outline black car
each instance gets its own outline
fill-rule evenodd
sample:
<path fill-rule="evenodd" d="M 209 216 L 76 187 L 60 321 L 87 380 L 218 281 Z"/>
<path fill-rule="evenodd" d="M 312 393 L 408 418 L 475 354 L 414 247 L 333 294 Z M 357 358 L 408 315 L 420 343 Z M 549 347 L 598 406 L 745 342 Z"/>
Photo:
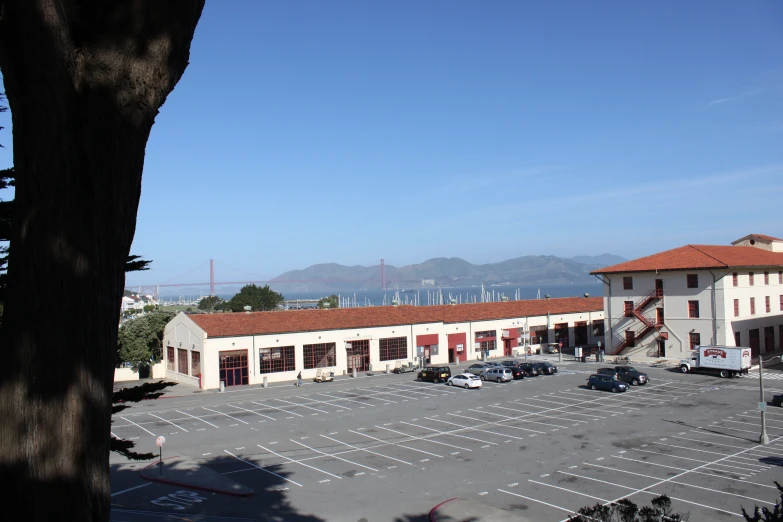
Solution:
<path fill-rule="evenodd" d="M 426 367 L 419 372 L 417 376 L 418 380 L 438 383 L 447 381 L 451 376 L 451 372 L 448 366 L 434 366 L 430 367 Z"/>
<path fill-rule="evenodd" d="M 783 394 L 781 395 L 774 395 L 773 397 L 772 404 L 778 407 L 782 407 L 783 405 Z"/>
<path fill-rule="evenodd" d="M 503 366 L 510 371 L 511 371 L 513 379 L 515 380 L 519 380 L 525 378 L 525 374 L 523 370 L 517 365 L 513 366 Z"/>
<path fill-rule="evenodd" d="M 509 368 L 518 366 L 521 362 L 514 360 L 505 360 L 500 362 L 500 364 L 504 366 Z"/>
<path fill-rule="evenodd" d="M 599 368 L 597 371 L 598 374 L 607 375 L 614 375 L 621 381 L 625 382 L 634 386 L 647 384 L 649 382 L 649 378 L 646 373 L 640 372 L 633 367 L 629 366 L 618 366 L 610 368 Z"/>
<path fill-rule="evenodd" d="M 535 363 L 521 363 L 516 367 L 520 369 L 525 377 L 534 377 L 540 374 L 539 370 L 536 368 Z"/>
<path fill-rule="evenodd" d="M 537 363 L 532 363 L 534 367 L 538 370 L 540 374 L 545 375 L 550 375 L 554 374 L 558 372 L 558 367 L 548 362 L 535 362 Z"/>

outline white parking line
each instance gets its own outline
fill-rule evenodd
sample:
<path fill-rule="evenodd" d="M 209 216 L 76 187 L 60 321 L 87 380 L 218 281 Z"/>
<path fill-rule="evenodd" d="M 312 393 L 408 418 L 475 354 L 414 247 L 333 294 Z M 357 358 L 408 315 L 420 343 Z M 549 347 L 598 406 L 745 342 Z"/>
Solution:
<path fill-rule="evenodd" d="M 530 482 L 552 488 L 557 489 L 568 492 L 572 494 L 583 496 L 601 501 L 607 503 L 607 504 L 612 502 L 602 498 L 577 491 L 572 490 L 558 486 L 551 485 L 546 483 L 533 480 L 529 478 L 529 482 Z M 633 489 L 632 487 L 628 489 Z"/>
<path fill-rule="evenodd" d="M 739 494 L 723 491 L 678 481 L 670 480 L 670 483 L 704 490 L 723 495 L 727 495 L 734 496 L 757 502 L 759 502 L 772 505 L 773 503 Z M 623 470 L 621 469 L 598 465 L 587 462 L 585 464 L 595 467 L 612 471 L 617 471 L 624 473 L 638 476 L 655 480 L 660 480 L 660 478 L 643 474 L 641 473 Z M 558 471 L 560 473 L 569 474 L 569 473 Z"/>
<path fill-rule="evenodd" d="M 291 405 L 295 407 L 300 407 L 310 409 L 321 413 L 328 414 L 333 413 L 327 411 L 316 408 L 300 403 L 296 403 L 278 398 L 268 399 L 270 400 L 275 400 L 277 401 L 286 403 Z M 288 412 L 291 413 L 293 412 Z"/>
<path fill-rule="evenodd" d="M 288 439 L 294 443 L 300 445 L 310 450 L 328 457 L 335 458 L 351 464 L 357 466 L 371 470 L 377 472 L 378 470 L 374 468 L 358 463 L 349 460 L 335 455 L 324 452 L 312 447 L 306 445 L 292 439 Z"/>
<path fill-rule="evenodd" d="M 287 410 L 283 408 L 273 406 L 268 404 L 263 404 L 258 402 L 252 401 L 248 401 L 252 403 L 263 407 L 266 408 L 266 407 L 281 411 L 287 414 L 294 415 L 301 417 L 303 417 L 303 415 Z"/>
<path fill-rule="evenodd" d="M 219 426 L 216 425 L 204 420 L 199 417 L 177 410 L 175 410 L 179 413 L 183 414 L 201 421 L 209 425 L 219 429 Z"/>
<path fill-rule="evenodd" d="M 535 404 L 531 404 L 527 402 L 522 403 L 526 406 L 537 408 L 542 408 L 546 412 L 557 410 L 561 410 L 565 408 L 572 407 L 572 405 L 568 405 L 562 406 L 558 408 L 553 408 L 546 406 L 540 406 Z M 576 415 L 590 417 L 596 419 L 605 419 L 608 417 L 578 412 L 566 411 L 562 411 L 562 413 L 569 415 Z M 548 401 L 540 399 L 527 397 L 524 401 L 538 401 L 547 403 L 562 404 L 561 402 Z M 587 402 L 593 402 L 592 400 Z"/>
<path fill-rule="evenodd" d="M 554 427 L 560 429 L 566 429 L 570 427 L 564 426 L 541 421 L 537 421 L 529 420 L 525 419 L 524 422 L 529 423 L 541 424 L 547 426 Z M 508 419 L 512 419 L 516 420 L 515 418 L 507 415 L 503 415 L 498 413 L 491 412 L 484 410 L 471 410 L 472 411 L 480 411 L 489 415 L 493 415 L 501 417 Z M 491 408 L 497 406 L 487 405 Z"/>
<path fill-rule="evenodd" d="M 457 446 L 451 444 L 445 443 L 439 441 L 433 440 L 433 437 L 423 438 L 420 436 L 415 436 L 411 435 L 395 430 L 381 426 L 375 425 L 375 428 L 391 431 L 391 432 L 411 438 L 414 438 L 414 440 L 422 440 L 426 442 L 443 445 L 464 451 L 472 452 L 472 450 L 470 449 Z"/>
<path fill-rule="evenodd" d="M 241 422 L 245 424 L 250 424 L 240 419 L 234 417 L 225 413 L 219 412 L 220 411 L 209 409 L 211 408 L 202 407 L 202 409 L 204 409 L 208 411 L 211 411 L 218 414 L 223 415 L 239 422 Z"/>
<path fill-rule="evenodd" d="M 337 393 L 350 394 L 351 397 L 356 398 L 361 398 L 363 397 L 369 400 L 381 400 L 386 402 L 391 403 L 397 404 L 397 401 L 395 401 L 380 397 L 374 397 L 375 393 L 365 394 L 357 394 L 352 392 L 336 390 L 332 390 L 332 393 Z M 371 406 L 375 406 L 368 403 L 364 403 L 360 401 L 354 401 L 362 404 L 366 404 Z"/>
<path fill-rule="evenodd" d="M 338 397 L 336 396 L 323 393 L 318 393 L 318 395 L 321 395 L 326 397 L 330 397 L 335 400 L 332 402 L 342 401 L 346 401 L 353 402 L 364 405 L 365 406 L 369 405 L 371 406 L 373 405 L 366 402 L 357 401 L 352 399 Z M 350 408 L 345 407 L 345 408 L 350 409 Z"/>
<path fill-rule="evenodd" d="M 394 442 L 384 441 L 383 440 L 364 433 L 352 430 L 348 430 L 349 432 L 369 438 L 383 443 L 392 445 L 400 447 L 425 454 L 426 454 L 440 458 L 444 458 L 442 455 L 438 455 L 433 453 L 403 445 L 399 443 Z"/>
<path fill-rule="evenodd" d="M 580 397 L 584 397 L 584 393 L 589 393 L 600 396 L 605 404 L 601 408 L 622 408 L 630 410 L 639 410 L 640 408 L 636 407 L 626 406 L 623 404 L 633 403 L 638 405 L 638 401 L 626 400 L 618 394 L 607 394 L 607 392 L 599 390 L 586 390 L 582 393 L 569 392 L 565 391 L 559 393 L 563 394 L 572 395 Z M 545 396 L 564 400 L 573 400 L 569 397 L 561 397 L 555 394 L 545 394 Z M 664 403 L 669 401 L 660 401 Z M 607 402 L 609 401 L 616 401 L 614 402 Z"/>
<path fill-rule="evenodd" d="M 438 433 L 445 436 L 457 437 L 475 441 L 483 444 L 498 445 L 497 443 L 492 442 L 457 434 L 453 433 L 443 432 L 439 430 L 430 427 L 422 426 L 416 424 L 410 423 L 403 421 L 398 421 L 402 424 L 410 425 L 418 428 L 430 430 Z"/>
<path fill-rule="evenodd" d="M 712 426 L 716 426 L 734 431 L 736 431 L 750 433 L 758 435 L 760 431 L 756 430 L 754 431 L 748 430 L 743 430 L 738 428 L 734 428 L 729 426 L 724 426 L 720 424 L 715 424 Z M 725 420 L 721 422 L 737 422 L 741 424 L 746 424 L 747 426 L 747 423 L 743 423 L 738 421 L 736 421 Z"/>
<path fill-rule="evenodd" d="M 310 465 L 285 456 L 275 452 L 259 444 L 256 445 L 265 451 L 278 457 L 286 460 L 290 463 L 295 463 L 301 465 L 319 472 L 333 477 L 338 479 L 342 479 L 342 477 L 320 469 Z"/>
<path fill-rule="evenodd" d="M 570 426 L 563 426 L 555 424 L 538 421 L 529 420 L 525 420 L 525 422 L 535 423 L 549 425 L 554 426 L 560 428 L 567 428 Z M 488 405 L 488 407 L 500 409 L 513 411 L 519 414 L 520 410 L 513 408 L 506 407 L 493 405 Z M 576 420 L 572 421 L 552 416 L 547 416 L 539 415 L 542 417 L 547 417 L 557 419 L 568 422 L 589 423 L 586 421 Z M 525 413 L 531 413 L 529 412 L 522 412 Z"/>
<path fill-rule="evenodd" d="M 698 506 L 723 512 L 736 516 L 743 516 L 736 513 L 711 506 L 708 506 L 694 502 L 670 496 L 669 498 Z M 576 476 L 588 480 L 604 483 L 623 489 L 635 490 L 633 487 L 617 484 L 610 482 L 589 477 L 566 473 L 567 474 Z M 647 491 L 648 487 L 643 490 L 636 491 L 631 495 L 638 493 L 644 493 L 658 496 L 658 493 Z M 608 505 L 617 501 L 603 501 Z M 625 496 L 621 498 L 628 498 Z"/>
<path fill-rule="evenodd" d="M 752 418 L 760 423 L 760 416 L 756 415 L 735 414 L 734 416 L 737 417 Z M 767 424 L 771 423 L 782 424 L 783 424 L 783 420 L 771 419 L 766 418 L 768 419 L 765 419 Z M 755 422 L 753 423 L 747 422 L 750 424 L 756 424 Z"/>
<path fill-rule="evenodd" d="M 759 466 L 751 466 L 746 463 L 740 463 L 727 461 L 727 464 L 719 463 L 712 463 L 712 461 L 708 461 L 675 455 L 636 448 L 631 448 L 631 451 L 635 451 L 659 455 L 680 460 L 685 460 L 714 465 L 727 467 L 735 469 L 739 466 L 743 466 L 747 469 L 760 468 Z M 725 459 L 732 458 L 734 457 L 725 457 Z"/>
<path fill-rule="evenodd" d="M 545 434 L 548 433 L 540 430 L 535 430 L 504 424 L 496 427 L 505 427 L 538 434 Z M 517 421 L 521 419 L 505 416 L 490 412 L 486 412 L 482 410 L 472 409 L 472 408 L 468 411 L 475 411 L 479 413 L 485 413 L 491 415 L 506 417 L 507 421 Z M 447 415 L 455 416 L 455 417 L 482 422 L 487 422 L 483 419 L 479 419 L 461 414 L 457 414 L 449 412 Z M 482 431 L 487 431 L 485 430 L 479 430 Z"/>
<path fill-rule="evenodd" d="M 652 443 L 658 445 L 682 449 L 689 451 L 692 451 L 717 455 L 724 455 L 724 453 L 705 450 L 691 448 L 675 445 L 662 443 L 653 441 Z M 735 457 L 735 458 L 744 460 L 748 460 L 756 462 L 759 460 L 747 457 Z"/>
<path fill-rule="evenodd" d="M 244 408 L 230 404 L 227 404 L 227 406 L 242 410 L 248 412 L 261 416 L 274 421 L 276 419 L 272 417 L 259 413 L 256 411 L 249 409 Z"/>
<path fill-rule="evenodd" d="M 402 387 L 404 389 L 408 389 L 412 391 L 417 391 L 423 388 L 425 388 L 429 391 L 437 392 L 438 394 L 447 395 L 453 395 L 458 393 L 462 393 L 462 391 L 458 391 L 450 388 L 444 384 L 434 388 L 431 384 L 422 383 L 416 384 L 395 383 L 388 386 Z"/>
<path fill-rule="evenodd" d="M 398 462 L 408 465 L 413 466 L 415 465 L 411 463 L 394 457 L 393 457 L 376 452 L 372 451 L 368 448 L 360 448 L 338 440 L 321 434 L 320 436 L 346 446 L 353 449 L 349 452 L 356 451 L 362 451 L 376 455 Z M 335 453 L 337 454 L 348 453 L 348 452 Z"/>
<path fill-rule="evenodd" d="M 760 486 L 773 489 L 777 489 L 776 487 L 752 482 L 738 477 L 742 476 L 739 472 L 734 472 L 735 477 L 731 477 L 717 474 L 691 470 L 692 473 L 704 475 L 727 480 L 737 481 L 756 486 Z M 616 455 L 612 455 L 612 457 L 648 465 L 681 471 L 689 471 L 689 468 L 684 468 L 645 461 L 633 459 Z M 718 472 L 716 473 L 729 473 L 727 470 L 715 470 L 706 467 L 702 469 Z"/>
<path fill-rule="evenodd" d="M 472 427 L 470 429 L 474 431 L 478 431 L 498 436 L 506 439 L 510 438 L 520 440 L 527 440 L 526 438 L 517 436 L 494 432 L 489 430 Z M 438 419 L 431 418 L 428 420 L 443 423 L 455 426 L 462 426 L 462 425 Z M 511 427 L 504 424 L 495 427 Z M 462 431 L 466 428 L 462 428 L 454 431 Z M 463 418 L 472 419 L 469 417 L 461 417 Z M 484 424 L 490 424 L 489 422 Z M 536 434 L 531 436 L 537 436 Z"/>
<path fill-rule="evenodd" d="M 724 434 L 714 433 L 710 431 L 706 428 L 702 428 L 699 430 L 689 430 L 690 432 L 702 434 L 712 436 L 728 438 L 736 440 L 744 441 L 745 442 L 749 442 L 749 440 L 745 438 L 735 435 L 728 435 Z"/>
<path fill-rule="evenodd" d="M 406 395 L 402 395 L 397 393 L 390 392 L 386 391 L 388 392 L 383 392 L 383 394 L 396 396 L 401 397 L 404 399 L 413 400 L 419 400 L 419 398 Z M 363 390 L 368 390 L 365 388 L 358 388 L 356 389 Z"/>
<path fill-rule="evenodd" d="M 152 416 L 170 424 L 185 432 L 189 432 L 185 429 L 172 422 L 151 413 L 148 413 L 148 415 Z"/>
<path fill-rule="evenodd" d="M 130 420 L 124 417 L 120 416 L 119 418 L 120 418 L 132 424 L 133 425 L 138 427 L 153 436 L 157 436 L 152 432 Z"/>
<path fill-rule="evenodd" d="M 256 464 L 241 458 L 226 450 L 224 452 L 237 459 L 255 468 L 275 476 L 284 480 L 292 483 L 299 487 L 303 487 L 303 485 L 296 482 L 283 476 L 277 474 L 269 470 L 264 467 L 256 465 Z"/>
<path fill-rule="evenodd" d="M 531 498 L 517 493 L 506 491 L 498 488 L 498 491 L 514 496 L 518 497 L 535 502 L 563 511 L 564 511 L 574 515 L 575 511 L 558 506 L 537 499 Z"/>

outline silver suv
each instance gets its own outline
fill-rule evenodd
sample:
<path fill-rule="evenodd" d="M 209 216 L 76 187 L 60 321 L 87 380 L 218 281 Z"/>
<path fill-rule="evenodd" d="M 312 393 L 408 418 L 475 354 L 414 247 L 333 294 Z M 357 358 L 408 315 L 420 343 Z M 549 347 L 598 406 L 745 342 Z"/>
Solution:
<path fill-rule="evenodd" d="M 481 380 L 490 381 L 494 381 L 499 383 L 503 382 L 507 382 L 513 380 L 513 375 L 511 371 L 507 368 L 503 367 L 494 367 L 492 368 L 487 368 L 481 372 L 480 376 Z"/>

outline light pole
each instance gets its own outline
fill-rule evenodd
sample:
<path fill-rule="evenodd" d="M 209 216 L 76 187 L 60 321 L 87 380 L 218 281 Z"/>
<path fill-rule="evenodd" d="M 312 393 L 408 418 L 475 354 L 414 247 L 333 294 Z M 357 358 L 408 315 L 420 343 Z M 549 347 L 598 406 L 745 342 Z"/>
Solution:
<path fill-rule="evenodd" d="M 765 445 L 769 444 L 769 439 L 766 430 L 766 424 L 765 415 L 766 405 L 763 381 L 763 360 L 760 354 L 759 357 L 759 368 L 760 390 L 760 400 L 759 405 L 761 421 L 761 433 L 759 441 L 760 445 Z M 777 359 L 783 362 L 783 356 L 769 358 L 766 362 L 768 362 Z"/>

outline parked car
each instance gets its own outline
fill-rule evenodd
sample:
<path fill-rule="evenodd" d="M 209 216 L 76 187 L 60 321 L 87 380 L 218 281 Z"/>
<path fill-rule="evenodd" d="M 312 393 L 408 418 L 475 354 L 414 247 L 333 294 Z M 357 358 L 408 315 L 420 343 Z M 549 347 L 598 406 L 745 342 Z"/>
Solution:
<path fill-rule="evenodd" d="M 523 373 L 525 377 L 534 377 L 539 375 L 540 373 L 533 363 L 521 363 L 517 366 Z"/>
<path fill-rule="evenodd" d="M 558 367 L 548 362 L 535 362 L 537 363 L 532 363 L 534 368 L 538 370 L 539 374 L 546 375 L 550 375 L 554 374 L 558 372 Z"/>
<path fill-rule="evenodd" d="M 466 389 L 473 388 L 481 388 L 482 384 L 482 380 L 478 377 L 472 374 L 459 374 L 453 376 L 449 378 L 446 384 L 448 385 L 462 387 Z"/>
<path fill-rule="evenodd" d="M 399 374 L 416 371 L 419 368 L 411 362 L 406 363 L 408 364 L 403 364 L 400 366 L 393 368 L 392 371 L 394 373 Z"/>
<path fill-rule="evenodd" d="M 629 386 L 625 383 L 617 379 L 617 377 L 613 375 L 593 374 L 588 379 L 588 387 L 593 390 L 599 389 L 613 392 L 614 393 L 627 391 Z"/>
<path fill-rule="evenodd" d="M 418 381 L 419 380 L 439 383 L 442 382 L 446 382 L 451 376 L 451 372 L 449 366 L 433 366 L 431 367 L 426 367 L 419 372 L 417 376 Z"/>
<path fill-rule="evenodd" d="M 517 367 L 520 363 L 520 361 L 514 360 L 505 360 L 500 363 L 503 366 L 511 368 L 512 367 Z"/>
<path fill-rule="evenodd" d="M 476 375 L 480 375 L 485 369 L 490 367 L 490 366 L 483 363 L 477 363 L 470 366 L 466 369 L 466 372 Z"/>
<path fill-rule="evenodd" d="M 480 380 L 494 381 L 499 383 L 504 382 L 510 382 L 513 378 L 512 372 L 508 368 L 500 367 L 492 367 L 484 370 L 480 375 Z"/>
<path fill-rule="evenodd" d="M 772 400 L 772 404 L 778 407 L 783 407 L 783 394 L 779 395 L 774 395 Z"/>
<path fill-rule="evenodd" d="M 495 367 L 501 367 L 502 365 L 502 364 L 497 362 L 491 361 L 486 361 L 484 364 L 488 366 Z"/>
<path fill-rule="evenodd" d="M 629 366 L 617 366 L 612 368 L 601 368 L 597 370 L 597 374 L 614 375 L 620 380 L 634 386 L 647 384 L 649 382 L 649 378 L 646 373 L 640 372 L 633 367 Z"/>
<path fill-rule="evenodd" d="M 559 344 L 550 344 L 544 349 L 544 353 L 551 354 L 558 354 L 559 352 Z"/>

